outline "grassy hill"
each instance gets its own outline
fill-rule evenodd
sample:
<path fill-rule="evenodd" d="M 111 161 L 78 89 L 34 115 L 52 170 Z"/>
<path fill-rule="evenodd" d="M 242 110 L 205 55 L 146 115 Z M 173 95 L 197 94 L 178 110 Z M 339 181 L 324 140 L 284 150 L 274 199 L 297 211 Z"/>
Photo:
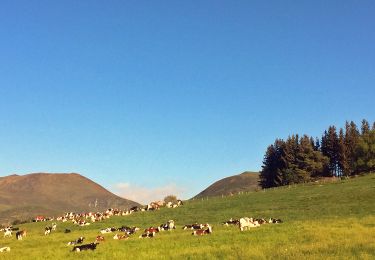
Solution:
<path fill-rule="evenodd" d="M 258 183 L 259 181 L 259 172 L 248 172 L 248 171 L 240 174 L 228 177 L 220 180 L 214 183 L 194 197 L 193 199 L 206 198 L 206 197 L 223 196 L 237 194 L 240 192 L 245 192 L 259 190 L 260 188 Z"/>
<path fill-rule="evenodd" d="M 121 198 L 111 193 L 99 185 L 81 175 L 75 173 L 63 174 L 34 173 L 20 176 L 18 175 L 12 175 L 4 177 L 0 177 L 0 223 L 8 223 L 15 219 L 24 220 L 29 219 L 38 215 L 52 216 L 70 211 L 74 212 L 103 210 L 109 207 L 116 207 L 127 208 L 134 205 L 139 205 L 138 203 Z M 95 202 L 98 202 L 95 208 Z"/>
<path fill-rule="evenodd" d="M 46 238 L 43 234 L 45 223 L 32 223 L 21 225 L 20 228 L 26 228 L 29 232 L 28 237 L 21 241 L 0 236 L 0 246 L 11 246 L 11 252 L 0 254 L 1 259 L 72 259 L 78 256 L 83 259 L 161 259 L 276 259 L 374 259 L 375 255 L 375 173 L 367 176 L 329 183 L 315 183 L 285 187 L 222 198 L 218 197 L 201 200 L 187 201 L 182 208 L 170 209 L 165 208 L 155 212 L 141 212 L 128 216 L 111 218 L 103 222 L 84 227 L 77 227 L 69 223 L 58 223 L 57 231 Z M 170 219 L 175 219 L 178 228 L 170 232 L 162 232 L 152 239 L 140 239 L 135 236 L 126 241 L 112 240 L 113 233 L 105 235 L 106 241 L 100 244 L 95 252 L 72 253 L 66 243 L 80 236 L 85 236 L 88 242 L 93 240 L 99 233 L 100 228 L 113 226 L 134 225 L 144 228 L 162 223 Z M 240 232 L 238 227 L 226 227 L 219 224 L 231 217 L 238 218 L 243 216 L 256 217 L 275 217 L 283 219 L 283 224 L 267 224 L 252 230 Z M 213 234 L 203 237 L 193 237 L 190 231 L 182 230 L 181 225 L 196 222 L 213 224 Z M 63 234 L 65 228 L 71 228 L 73 233 Z"/>

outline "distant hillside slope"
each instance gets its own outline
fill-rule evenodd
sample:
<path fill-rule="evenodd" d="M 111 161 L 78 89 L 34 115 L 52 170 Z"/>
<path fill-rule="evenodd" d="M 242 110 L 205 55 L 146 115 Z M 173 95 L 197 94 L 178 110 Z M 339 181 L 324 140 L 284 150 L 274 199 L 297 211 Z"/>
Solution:
<path fill-rule="evenodd" d="M 87 178 L 75 173 L 66 174 L 48 173 L 35 173 L 21 176 L 17 175 L 12 175 L 4 177 L 0 177 L 0 223 L 8 223 L 16 219 L 23 220 L 31 218 L 37 215 L 53 216 L 64 212 L 73 211 L 75 212 L 103 210 L 110 207 L 128 208 L 134 205 L 140 205 L 137 203 L 117 196 Z"/>
<path fill-rule="evenodd" d="M 255 172 L 248 172 L 248 171 L 240 174 L 225 178 L 218 181 L 214 183 L 194 197 L 194 199 L 203 198 L 201 197 L 225 196 L 238 193 L 239 192 L 254 191 L 261 188 L 258 183 L 259 179 L 259 173 Z"/>

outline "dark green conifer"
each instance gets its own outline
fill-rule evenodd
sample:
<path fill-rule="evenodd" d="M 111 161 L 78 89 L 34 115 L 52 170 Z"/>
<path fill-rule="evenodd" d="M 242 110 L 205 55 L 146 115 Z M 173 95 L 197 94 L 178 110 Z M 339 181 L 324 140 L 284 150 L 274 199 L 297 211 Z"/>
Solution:
<path fill-rule="evenodd" d="M 369 132 L 370 130 L 370 126 L 368 121 L 364 119 L 362 121 L 361 130 L 361 134 L 363 135 Z"/>
<path fill-rule="evenodd" d="M 374 172 L 375 170 L 375 130 L 372 130 L 362 135 L 358 140 L 354 155 L 354 172 L 357 173 L 365 173 Z"/>

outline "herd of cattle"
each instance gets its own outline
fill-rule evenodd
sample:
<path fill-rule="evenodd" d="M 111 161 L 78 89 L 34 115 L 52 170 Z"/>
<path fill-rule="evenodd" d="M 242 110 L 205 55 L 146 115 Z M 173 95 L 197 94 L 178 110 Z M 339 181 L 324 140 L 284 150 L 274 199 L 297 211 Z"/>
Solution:
<path fill-rule="evenodd" d="M 63 222 L 70 221 L 74 224 L 81 226 L 86 226 L 91 224 L 87 221 L 95 222 L 103 220 L 113 216 L 119 216 L 128 215 L 138 211 L 155 210 L 159 209 L 161 207 L 156 203 L 152 203 L 143 208 L 134 207 L 126 211 L 121 211 L 117 209 L 109 209 L 104 212 L 77 214 L 72 212 L 67 213 L 63 216 L 56 218 L 56 221 L 61 221 Z M 105 237 L 102 235 L 111 233 L 114 234 L 112 238 L 116 240 L 126 240 L 141 230 L 139 227 L 134 227 L 122 226 L 117 228 L 113 227 L 102 228 L 99 232 L 101 234 L 96 237 L 94 242 L 86 244 L 83 244 L 85 237 L 81 236 L 75 240 L 67 242 L 67 246 L 74 246 L 71 250 L 77 252 L 87 250 L 95 250 L 99 243 L 105 241 Z M 263 224 L 270 223 L 282 223 L 281 219 L 271 218 L 267 220 L 262 218 L 258 219 L 254 218 L 245 217 L 238 219 L 230 219 L 221 223 L 226 226 L 232 225 L 239 227 L 240 231 L 247 229 L 258 227 Z M 155 237 L 157 233 L 164 231 L 171 231 L 176 229 L 175 220 L 168 220 L 167 222 L 160 225 L 147 228 L 137 237 L 142 238 L 151 238 Z M 194 223 L 192 224 L 183 225 L 182 229 L 187 230 L 192 230 L 192 235 L 197 236 L 207 235 L 212 233 L 212 227 L 209 223 L 203 224 Z M 16 232 L 16 239 L 21 240 L 27 235 L 27 231 L 10 226 L 0 229 L 0 231 L 4 231 L 4 238 L 11 237 L 13 232 Z M 51 226 L 46 226 L 44 230 L 44 235 L 48 236 L 57 229 L 57 225 L 54 221 Z M 175 204 L 170 204 L 166 207 L 174 208 L 182 205 L 182 201 L 179 201 Z M 11 247 L 0 247 L 0 252 L 9 252 Z M 64 233 L 70 233 L 71 229 L 65 229 Z"/>

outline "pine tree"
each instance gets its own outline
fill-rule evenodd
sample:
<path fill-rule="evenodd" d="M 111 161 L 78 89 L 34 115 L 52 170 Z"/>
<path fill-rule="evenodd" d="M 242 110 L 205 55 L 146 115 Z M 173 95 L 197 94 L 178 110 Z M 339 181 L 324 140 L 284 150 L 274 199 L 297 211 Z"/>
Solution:
<path fill-rule="evenodd" d="M 320 142 L 318 137 L 316 137 L 314 148 L 315 151 L 320 151 L 321 146 L 320 148 Z"/>
<path fill-rule="evenodd" d="M 339 151 L 338 144 L 338 138 L 335 126 L 330 126 L 327 133 L 327 131 L 325 131 L 323 136 L 321 145 L 322 147 L 322 151 L 323 155 L 328 157 L 329 159 L 329 176 L 337 176 L 338 174 L 338 149 Z"/>
<path fill-rule="evenodd" d="M 282 185 L 287 185 L 300 182 L 299 181 L 298 174 L 297 175 L 298 170 L 297 159 L 296 157 L 298 152 L 299 146 L 299 139 L 298 135 L 293 135 L 288 137 L 281 147 L 281 159 L 283 163 L 282 164 L 281 172 L 282 180 Z"/>
<path fill-rule="evenodd" d="M 355 173 L 365 173 L 374 172 L 375 170 L 375 130 L 372 130 L 362 135 L 358 140 L 354 156 L 354 161 Z"/>
<path fill-rule="evenodd" d="M 358 141 L 360 134 L 355 123 L 352 120 L 350 123 L 346 122 L 345 128 L 345 142 L 347 157 L 347 159 L 349 167 L 349 173 L 351 176 L 354 172 L 355 168 L 354 161 L 354 157 L 355 151 Z"/>
<path fill-rule="evenodd" d="M 302 182 L 310 181 L 312 178 L 321 176 L 324 174 L 324 170 L 328 167 L 329 159 L 323 155 L 320 151 L 315 151 L 314 148 L 308 140 L 308 136 L 304 135 L 300 140 L 299 144 L 299 150 L 297 158 L 298 158 L 298 164 L 299 172 L 300 176 L 299 177 Z"/>
<path fill-rule="evenodd" d="M 370 126 L 368 121 L 364 119 L 362 121 L 361 130 L 361 134 L 363 135 L 369 132 L 370 130 Z"/>
<path fill-rule="evenodd" d="M 268 188 L 273 187 L 280 186 L 282 182 L 281 173 L 280 169 L 282 168 L 281 153 L 281 148 L 283 141 L 278 139 L 276 139 L 275 143 L 267 148 L 266 154 L 265 154 L 262 167 L 262 171 L 260 173 L 260 185 L 264 188 Z"/>
<path fill-rule="evenodd" d="M 348 155 L 347 148 L 345 143 L 346 143 L 344 132 L 342 128 L 341 127 L 339 131 L 338 148 L 338 160 L 339 172 L 339 176 L 348 176 L 350 173 L 349 168 Z"/>

